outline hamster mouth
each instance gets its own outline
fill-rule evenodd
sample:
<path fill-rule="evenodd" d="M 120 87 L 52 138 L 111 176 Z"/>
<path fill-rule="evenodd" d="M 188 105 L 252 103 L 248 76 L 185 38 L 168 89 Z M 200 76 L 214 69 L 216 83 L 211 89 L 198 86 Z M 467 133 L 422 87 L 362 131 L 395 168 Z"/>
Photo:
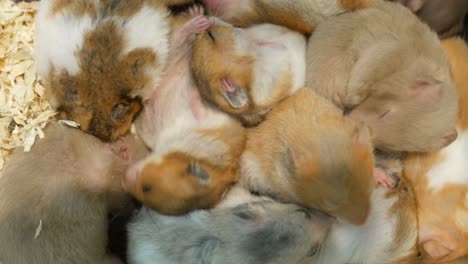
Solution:
<path fill-rule="evenodd" d="M 243 107 L 247 104 L 248 100 L 248 97 L 243 88 L 235 84 L 231 81 L 227 79 L 223 78 L 221 81 L 221 92 L 223 96 L 233 108 L 238 109 Z"/>

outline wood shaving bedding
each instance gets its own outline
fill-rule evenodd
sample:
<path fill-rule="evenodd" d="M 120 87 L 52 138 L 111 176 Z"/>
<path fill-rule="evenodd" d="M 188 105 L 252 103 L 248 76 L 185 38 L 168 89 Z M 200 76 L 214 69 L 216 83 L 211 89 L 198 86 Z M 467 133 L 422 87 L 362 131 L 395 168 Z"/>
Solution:
<path fill-rule="evenodd" d="M 0 0 L 0 143 L 0 172 L 10 156 L 12 150 L 17 147 L 23 147 L 25 151 L 29 151 L 37 137 L 42 138 L 44 135 L 43 130 L 46 124 L 55 114 L 49 104 L 42 98 L 44 90 L 40 83 L 36 73 L 33 59 L 34 21 L 38 6 L 38 2 L 16 4 L 9 0 Z"/>

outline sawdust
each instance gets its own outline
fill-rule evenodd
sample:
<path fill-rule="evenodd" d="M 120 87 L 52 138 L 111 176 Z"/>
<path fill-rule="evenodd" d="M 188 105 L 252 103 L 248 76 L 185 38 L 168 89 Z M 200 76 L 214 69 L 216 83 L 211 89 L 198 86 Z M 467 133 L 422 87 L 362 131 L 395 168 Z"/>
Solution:
<path fill-rule="evenodd" d="M 9 0 L 0 0 L 0 143 L 0 172 L 10 156 L 12 150 L 17 147 L 23 147 L 25 151 L 29 151 L 36 139 L 44 136 L 43 130 L 46 124 L 55 114 L 51 107 L 42 97 L 44 90 L 35 71 L 33 56 L 34 42 L 34 21 L 38 6 L 37 2 L 16 4 Z"/>

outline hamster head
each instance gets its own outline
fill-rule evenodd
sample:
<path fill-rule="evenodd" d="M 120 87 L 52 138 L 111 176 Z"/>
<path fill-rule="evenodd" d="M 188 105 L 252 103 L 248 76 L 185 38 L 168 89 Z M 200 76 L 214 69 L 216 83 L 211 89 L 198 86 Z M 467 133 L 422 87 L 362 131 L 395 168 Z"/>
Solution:
<path fill-rule="evenodd" d="M 51 103 L 61 114 L 60 118 L 72 120 L 80 124 L 80 128 L 84 131 L 92 134 L 104 141 L 112 141 L 123 135 L 128 131 L 133 120 L 142 108 L 141 100 L 135 95 L 149 83 L 150 79 L 147 73 L 149 67 L 158 67 L 156 54 L 149 48 L 137 48 L 124 53 L 124 43 L 123 34 L 115 24 L 111 21 L 106 23 L 99 24 L 94 30 L 86 33 L 83 37 L 83 47 L 75 52 L 79 68 L 74 72 L 61 68 L 52 67 L 46 79 L 47 96 Z"/>
<path fill-rule="evenodd" d="M 233 114 L 249 113 L 252 103 L 249 94 L 255 58 L 245 51 L 239 50 L 238 46 L 240 41 L 241 30 L 228 25 L 212 25 L 208 31 L 197 36 L 193 45 L 193 49 L 192 70 L 196 81 L 199 85 L 199 90 L 204 97 L 227 112 Z"/>
<path fill-rule="evenodd" d="M 355 120 L 362 121 L 369 125 L 375 137 L 373 141 L 376 147 L 383 150 L 392 151 L 427 152 L 437 150 L 449 144 L 456 139 L 457 133 L 455 128 L 458 108 L 457 99 L 457 93 L 450 72 L 447 60 L 439 46 L 428 49 L 423 47 L 422 49 L 432 51 L 431 55 L 426 56 L 418 55 L 410 59 L 402 58 L 401 54 L 397 54 L 406 66 L 399 69 L 378 82 L 372 88 L 372 94 L 356 107 L 350 110 L 350 117 Z M 407 54 L 403 51 L 398 50 L 402 54 Z"/>
<path fill-rule="evenodd" d="M 292 34 L 286 28 L 270 25 L 264 25 L 243 29 L 233 27 L 222 22 L 218 22 L 211 26 L 208 31 L 198 35 L 193 43 L 193 56 L 191 66 L 194 79 L 203 98 L 226 112 L 239 118 L 247 125 L 254 125 L 262 121 L 268 111 L 290 94 L 302 77 L 301 64 L 300 60 L 293 59 L 289 56 L 291 49 L 277 39 L 287 34 L 287 42 L 291 42 L 297 47 L 306 43 L 303 36 Z"/>
<path fill-rule="evenodd" d="M 174 152 L 160 157 L 153 154 L 130 169 L 122 181 L 123 188 L 149 207 L 163 214 L 170 215 L 178 215 L 186 213 L 196 209 L 205 209 L 213 207 L 221 198 L 223 194 L 234 182 L 235 176 L 235 172 L 214 166 L 206 161 L 197 159 L 185 153 Z"/>

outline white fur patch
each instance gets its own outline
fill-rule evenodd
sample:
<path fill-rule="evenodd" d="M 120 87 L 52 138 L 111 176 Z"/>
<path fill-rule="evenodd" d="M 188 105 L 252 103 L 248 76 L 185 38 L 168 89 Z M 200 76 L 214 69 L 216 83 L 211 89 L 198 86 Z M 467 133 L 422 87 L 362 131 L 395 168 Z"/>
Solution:
<path fill-rule="evenodd" d="M 35 50 L 36 68 L 39 75 L 43 77 L 48 75 L 52 64 L 56 70 L 66 69 L 72 75 L 79 73 L 79 66 L 77 58 L 75 56 L 75 52 L 81 48 L 83 44 L 83 37 L 85 33 L 93 29 L 95 25 L 89 15 L 81 18 L 68 13 L 59 13 L 50 17 L 51 3 L 54 1 L 41 1 L 39 11 L 36 19 L 35 46 Z"/>
<path fill-rule="evenodd" d="M 305 63 L 306 39 L 300 34 L 282 27 L 268 24 L 263 24 L 247 29 L 247 33 L 251 38 L 251 42 L 262 42 L 270 44 L 256 45 L 251 45 L 252 51 L 255 54 L 256 60 L 254 71 L 254 79 L 252 85 L 252 98 L 258 104 L 263 104 L 272 98 L 276 96 L 277 92 L 271 90 L 279 80 L 278 78 L 284 73 L 289 71 L 293 74 L 292 85 L 290 88 L 290 95 L 298 89 L 304 86 L 305 80 L 305 71 L 306 65 Z"/>
<path fill-rule="evenodd" d="M 410 239 L 399 245 L 394 245 L 394 239 L 397 232 L 396 227 L 396 217 L 389 217 L 388 211 L 396 201 L 398 197 L 385 198 L 386 190 L 383 188 L 377 188 L 373 193 L 371 211 L 365 224 L 361 226 L 356 226 L 338 222 L 333 225 L 327 238 L 321 249 L 320 254 L 314 259 L 313 263 L 325 264 L 336 263 L 393 263 L 397 258 L 408 255 L 416 242 L 417 234 L 417 229 L 411 230 L 412 234 L 409 234 Z M 398 256 L 395 256 L 389 251 L 396 246 L 399 247 Z M 384 260 L 388 262 L 381 262 Z"/>
<path fill-rule="evenodd" d="M 444 160 L 440 163 L 435 165 L 427 174 L 429 182 L 429 187 L 435 191 L 439 190 L 448 184 L 457 184 L 468 185 L 468 132 L 462 132 L 455 141 L 443 149 L 439 152 L 444 156 Z"/>

